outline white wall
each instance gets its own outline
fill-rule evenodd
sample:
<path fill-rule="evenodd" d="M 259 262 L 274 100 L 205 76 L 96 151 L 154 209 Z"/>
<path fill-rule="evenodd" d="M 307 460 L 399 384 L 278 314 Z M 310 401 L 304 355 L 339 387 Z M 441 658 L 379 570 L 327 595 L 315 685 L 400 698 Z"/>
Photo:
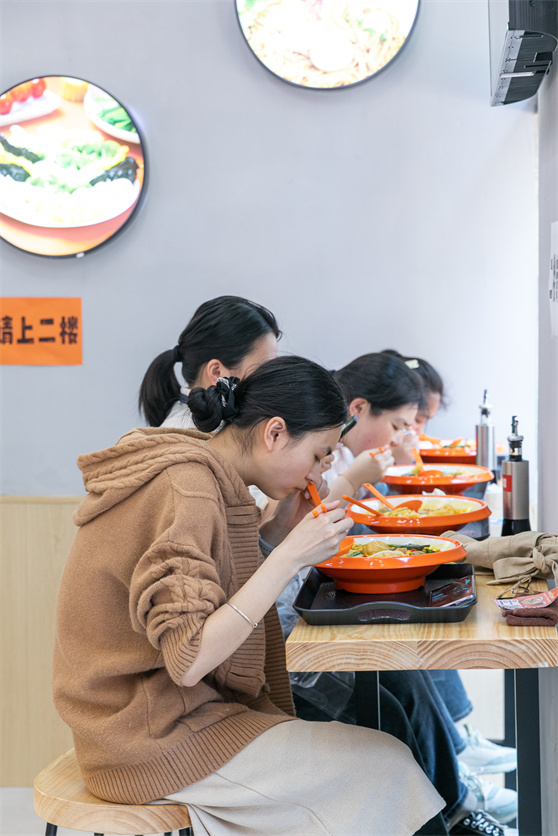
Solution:
<path fill-rule="evenodd" d="M 540 479 L 539 488 L 540 501 L 539 526 L 541 531 L 558 532 L 558 336 L 552 336 L 548 292 L 551 224 L 558 222 L 558 70 L 556 63 L 541 87 L 539 97 L 540 119 L 540 273 L 539 360 L 540 365 L 539 406 L 540 410 L 539 433 Z"/>
<path fill-rule="evenodd" d="M 81 75 L 114 93 L 136 116 L 145 133 L 151 168 L 149 191 L 142 212 L 118 240 L 78 260 L 47 260 L 2 246 L 4 296 L 83 296 L 84 365 L 76 368 L 4 367 L 3 493 L 16 494 L 62 494 L 82 491 L 75 456 L 110 444 L 139 419 L 134 406 L 140 380 L 153 355 L 171 346 L 198 303 L 224 292 L 248 296 L 271 307 L 285 333 L 283 347 L 338 367 L 364 352 L 390 347 L 426 357 L 438 367 L 449 385 L 450 407 L 430 427 L 437 434 L 472 435 L 483 388 L 489 388 L 499 439 L 505 440 L 512 414 L 518 413 L 527 456 L 534 462 L 536 451 L 537 346 L 537 132 L 533 104 L 489 108 L 487 0 L 424 0 L 415 33 L 406 50 L 390 69 L 361 87 L 333 92 L 299 90 L 274 78 L 254 59 L 237 28 L 234 1 L 110 2 L 3 2 L 4 88 L 34 75 Z"/>

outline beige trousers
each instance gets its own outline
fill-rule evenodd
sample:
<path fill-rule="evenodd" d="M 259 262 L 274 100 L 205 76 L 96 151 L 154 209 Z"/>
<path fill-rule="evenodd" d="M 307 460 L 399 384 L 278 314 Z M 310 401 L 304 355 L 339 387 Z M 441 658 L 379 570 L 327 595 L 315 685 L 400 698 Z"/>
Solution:
<path fill-rule="evenodd" d="M 410 836 L 442 809 L 444 802 L 418 766 L 410 750 L 397 739 L 381 732 L 336 722 L 326 723 L 294 720 L 274 726 L 259 736 L 219 770 L 201 781 L 166 797 L 188 805 L 195 836 L 365 836 Z"/>

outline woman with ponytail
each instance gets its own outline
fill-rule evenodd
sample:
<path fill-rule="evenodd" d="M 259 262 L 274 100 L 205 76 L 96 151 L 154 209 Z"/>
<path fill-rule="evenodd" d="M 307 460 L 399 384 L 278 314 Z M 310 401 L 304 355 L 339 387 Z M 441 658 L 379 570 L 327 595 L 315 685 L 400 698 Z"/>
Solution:
<path fill-rule="evenodd" d="M 234 296 L 222 296 L 202 303 L 180 335 L 174 348 L 163 352 L 152 361 L 141 384 L 139 396 L 139 408 L 150 426 L 168 426 L 186 429 L 195 427 L 187 403 L 189 389 L 200 386 L 206 388 L 215 384 L 219 377 L 237 376 L 244 377 L 248 371 L 277 355 L 277 341 L 281 335 L 275 316 L 263 306 L 246 299 Z M 181 387 L 175 374 L 175 367 L 179 364 L 187 387 Z"/>
<path fill-rule="evenodd" d="M 208 387 L 193 387 L 188 402 L 195 425 L 215 434 L 169 428 L 135 428 L 109 449 L 79 457 L 88 494 L 75 515 L 79 528 L 64 571 L 58 601 L 54 667 L 54 697 L 57 710 L 72 729 L 83 780 L 93 793 L 112 802 L 137 804 L 163 799 L 188 804 L 195 836 L 284 836 L 345 836 L 381 834 L 400 835 L 443 833 L 429 825 L 444 803 L 403 743 L 382 732 L 336 723 L 313 723 L 295 718 L 275 600 L 296 573 L 335 554 L 350 525 L 336 501 L 308 508 L 299 524 L 287 532 L 272 518 L 260 530 L 259 513 L 247 489 L 252 483 L 276 500 L 303 495 L 308 480 L 318 481 L 323 461 L 337 444 L 346 415 L 345 400 L 330 372 L 298 356 L 272 359 L 241 380 L 227 375 Z"/>

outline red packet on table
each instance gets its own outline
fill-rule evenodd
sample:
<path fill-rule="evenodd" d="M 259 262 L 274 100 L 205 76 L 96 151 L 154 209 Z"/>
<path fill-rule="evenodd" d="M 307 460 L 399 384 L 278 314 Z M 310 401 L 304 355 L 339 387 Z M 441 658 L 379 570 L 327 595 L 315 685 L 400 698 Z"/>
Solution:
<path fill-rule="evenodd" d="M 558 623 L 558 587 L 554 589 L 531 595 L 508 599 L 493 599 L 494 603 L 502 609 L 502 614 L 510 625 L 516 626 L 520 625 L 527 626 L 552 626 Z"/>

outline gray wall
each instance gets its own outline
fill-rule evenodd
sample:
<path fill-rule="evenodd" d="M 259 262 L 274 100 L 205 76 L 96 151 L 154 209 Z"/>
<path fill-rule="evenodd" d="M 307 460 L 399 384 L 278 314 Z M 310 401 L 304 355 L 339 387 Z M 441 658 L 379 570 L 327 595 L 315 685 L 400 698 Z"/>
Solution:
<path fill-rule="evenodd" d="M 539 387 L 539 497 L 539 526 L 543 531 L 558 532 L 558 338 L 552 335 L 549 309 L 548 290 L 551 224 L 558 221 L 558 70 L 556 63 L 541 88 L 539 96 L 540 130 L 540 177 L 539 200 L 540 224 L 540 284 L 539 351 L 540 374 Z"/>
<path fill-rule="evenodd" d="M 450 406 L 430 427 L 439 434 L 472 434 L 483 388 L 489 387 L 499 439 L 506 439 L 511 413 L 518 413 L 530 460 L 536 455 L 537 344 L 537 130 L 533 103 L 490 109 L 487 0 L 424 0 L 416 31 L 406 50 L 390 69 L 363 86 L 335 92 L 299 90 L 274 78 L 252 56 L 238 30 L 233 0 L 160 2 L 3 2 L 4 88 L 34 75 L 81 75 L 114 93 L 134 113 L 146 136 L 151 174 L 148 194 L 141 213 L 119 239 L 81 259 L 47 260 L 1 246 L 4 296 L 83 296 L 84 365 L 76 368 L 4 367 L 3 493 L 11 494 L 72 494 L 82 491 L 75 460 L 77 454 L 106 446 L 139 421 L 135 407 L 138 384 L 152 356 L 171 346 L 198 303 L 225 292 L 248 296 L 271 307 L 285 332 L 283 347 L 337 367 L 366 351 L 391 347 L 426 357 L 438 366 L 449 386 Z"/>

